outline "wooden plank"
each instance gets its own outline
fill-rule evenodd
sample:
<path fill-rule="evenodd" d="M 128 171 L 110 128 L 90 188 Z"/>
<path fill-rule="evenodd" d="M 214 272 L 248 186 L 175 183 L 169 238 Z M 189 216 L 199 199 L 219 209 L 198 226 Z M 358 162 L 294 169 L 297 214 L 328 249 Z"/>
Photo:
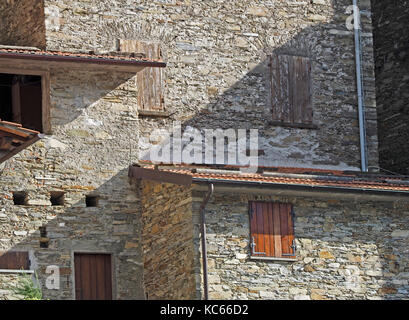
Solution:
<path fill-rule="evenodd" d="M 279 55 L 273 54 L 271 61 L 271 80 L 272 100 L 272 104 L 273 120 L 276 120 L 286 122 L 291 122 L 290 111 L 290 99 L 289 66 L 289 60 L 288 56 L 283 55 Z"/>
<path fill-rule="evenodd" d="M 75 272 L 76 300 L 112 300 L 112 287 L 111 264 L 111 256 L 108 254 L 75 254 L 74 261 L 75 259 Z"/>
<path fill-rule="evenodd" d="M 74 260 L 75 284 L 75 299 L 78 300 L 83 300 L 82 278 L 81 261 L 81 257 L 76 254 L 74 256 Z"/>
<path fill-rule="evenodd" d="M 263 208 L 261 203 L 257 203 L 257 231 L 256 244 L 255 251 L 257 252 L 261 252 L 265 253 L 265 247 L 263 233 L 263 221 L 264 223 L 263 214 Z"/>
<path fill-rule="evenodd" d="M 138 89 L 138 96 L 137 100 L 139 109 L 146 111 L 159 111 L 164 109 L 164 84 L 163 69 L 148 67 L 138 73 L 136 77 L 136 81 Z M 159 43 L 148 42 L 133 40 L 124 40 L 120 42 L 120 50 L 126 52 L 132 52 L 143 53 L 147 59 L 156 59 L 154 60 L 162 59 L 161 49 Z"/>
<path fill-rule="evenodd" d="M 293 57 L 292 70 L 292 79 L 290 80 L 293 84 L 292 87 L 294 88 L 293 93 L 293 123 L 312 123 L 312 110 L 311 87 L 311 65 L 309 59 L 302 57 Z"/>
<path fill-rule="evenodd" d="M 312 86 L 312 82 L 311 65 L 311 61 L 308 59 L 304 58 L 304 65 L 306 77 L 305 83 L 306 87 L 305 91 L 305 95 L 304 116 L 304 123 L 313 123 L 313 113 Z"/>
<path fill-rule="evenodd" d="M 105 255 L 104 263 L 105 277 L 105 300 L 112 300 L 112 272 L 111 259 L 111 255 Z"/>
<path fill-rule="evenodd" d="M 8 150 L 12 148 L 12 145 L 13 139 L 9 137 L 1 136 L 0 134 L 0 150 Z M 22 141 L 18 141 L 19 143 Z"/>
<path fill-rule="evenodd" d="M 97 299 L 97 284 L 96 271 L 96 267 L 98 262 L 97 259 L 97 255 L 93 254 L 91 255 L 89 255 L 90 267 L 90 299 L 95 300 Z"/>
<path fill-rule="evenodd" d="M 20 83 L 18 80 L 17 82 L 12 84 L 12 111 L 13 117 L 12 121 L 16 123 L 21 123 L 22 120 L 21 115 L 21 103 L 20 96 L 21 98 L 20 89 Z"/>
<path fill-rule="evenodd" d="M 90 300 L 91 298 L 91 283 L 90 278 L 91 280 L 90 273 L 91 275 L 90 264 L 90 260 L 89 255 L 81 255 L 81 268 L 82 280 L 81 285 L 83 297 L 84 300 Z"/>
<path fill-rule="evenodd" d="M 293 207 L 289 204 L 287 207 L 287 211 L 288 229 L 288 240 L 290 244 L 290 246 L 292 245 L 294 240 L 295 240 L 294 227 L 294 222 L 293 220 L 294 218 L 292 214 Z M 293 248 L 291 248 L 291 252 L 292 254 L 296 253 Z"/>
<path fill-rule="evenodd" d="M 274 233 L 273 214 L 273 203 L 269 202 L 271 203 L 268 203 L 268 233 L 270 241 L 270 257 L 274 257 L 275 255 Z"/>
<path fill-rule="evenodd" d="M 282 255 L 281 237 L 280 220 L 280 204 L 278 203 L 274 203 L 273 206 L 273 233 L 274 239 L 275 253 L 275 257 L 281 257 Z"/>
<path fill-rule="evenodd" d="M 288 254 L 292 253 L 291 251 L 289 239 L 288 226 L 288 205 L 286 204 L 280 204 L 280 223 L 281 235 L 282 253 L 284 254 Z"/>
<path fill-rule="evenodd" d="M 271 246 L 269 232 L 269 220 L 268 216 L 269 214 L 268 207 L 268 203 L 263 203 L 261 204 L 263 216 L 263 233 L 264 247 L 264 251 L 266 254 L 266 256 L 271 256 Z"/>
<path fill-rule="evenodd" d="M 271 56 L 271 66 L 270 70 L 272 97 L 273 120 L 280 121 L 285 123 L 304 124 L 302 123 L 312 124 L 312 94 L 311 71 L 311 63 L 308 58 L 302 57 L 283 55 L 277 55 L 275 54 Z"/>
<path fill-rule="evenodd" d="M 95 271 L 96 277 L 96 287 L 97 297 L 95 297 L 99 300 L 104 299 L 106 294 L 105 290 L 106 286 L 105 279 L 105 263 L 104 256 L 102 255 L 98 255 L 97 257 L 96 272 Z"/>
<path fill-rule="evenodd" d="M 257 235 L 257 219 L 256 210 L 257 210 L 255 202 L 251 202 L 249 203 L 250 217 L 250 243 L 252 243 L 254 238 L 254 243 Z M 253 247 L 251 247 L 251 255 L 253 255 Z"/>
<path fill-rule="evenodd" d="M 0 255 L 0 269 L 15 270 L 28 270 L 30 269 L 28 252 L 1 252 Z"/>

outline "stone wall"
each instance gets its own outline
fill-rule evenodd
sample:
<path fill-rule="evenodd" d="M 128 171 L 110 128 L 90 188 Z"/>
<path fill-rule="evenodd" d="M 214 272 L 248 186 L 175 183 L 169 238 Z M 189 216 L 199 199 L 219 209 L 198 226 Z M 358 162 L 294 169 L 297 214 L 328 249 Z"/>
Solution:
<path fill-rule="evenodd" d="M 73 276 L 73 252 L 108 253 L 113 255 L 113 271 L 114 299 L 144 299 L 142 281 L 143 271 L 140 241 L 140 214 L 137 209 L 137 194 L 135 188 L 128 183 L 128 166 L 136 160 L 136 144 L 138 132 L 135 126 L 136 114 L 127 102 L 132 100 L 132 91 L 123 90 L 133 76 L 128 74 L 61 69 L 51 69 L 50 73 L 51 83 L 51 119 L 52 133 L 3 164 L 0 171 L 0 250 L 33 250 L 32 269 L 37 270 L 46 299 L 74 299 Z M 61 280 L 59 290 L 49 290 L 45 288 L 46 266 L 55 265 L 60 267 Z M 22 206 L 13 205 L 13 191 L 27 191 L 28 203 Z M 64 205 L 52 207 L 49 194 L 54 191 L 64 192 Z M 40 230 L 42 226 L 46 226 L 49 248 L 40 248 Z M 99 196 L 98 207 L 86 207 L 85 197 L 90 194 Z"/>
<path fill-rule="evenodd" d="M 45 48 L 46 39 L 45 38 L 45 25 L 44 4 L 44 0 L 0 0 L 0 45 L 28 46 L 32 47 Z"/>
<path fill-rule="evenodd" d="M 17 287 L 19 285 L 19 281 L 21 277 L 21 275 L 20 274 L 12 273 L 0 273 L 0 300 L 21 300 L 22 298 L 21 296 L 17 295 L 13 292 L 13 288 Z"/>
<path fill-rule="evenodd" d="M 170 184 L 163 184 L 144 180 L 139 182 L 143 228 L 142 233 L 142 242 L 144 262 L 144 286 L 147 299 L 169 299 L 176 300 L 196 298 L 194 266 L 192 208 L 191 188 Z"/>
<path fill-rule="evenodd" d="M 160 41 L 167 63 L 165 105 L 171 117 L 152 118 L 146 117 L 140 120 L 140 145 L 141 157 L 147 157 L 151 146 L 149 135 L 156 128 L 170 128 L 173 120 L 181 121 L 184 127 L 203 129 L 251 128 L 259 130 L 259 163 L 266 166 L 323 167 L 343 169 L 360 169 L 358 120 L 355 75 L 354 34 L 346 29 L 347 7 L 353 3 L 349 0 L 289 1 L 230 1 L 166 0 L 130 2 L 125 0 L 97 1 L 45 0 L 47 26 L 46 35 L 48 49 L 58 50 L 111 51 L 117 49 L 116 45 L 118 38 Z M 274 52 L 308 56 L 312 59 L 314 115 L 314 121 L 318 129 L 287 128 L 270 124 L 271 108 L 268 74 L 268 56 Z M 378 167 L 378 159 L 371 15 L 369 0 L 360 0 L 360 8 L 367 13 L 362 16 L 363 27 L 364 67 L 369 155 L 369 166 Z"/>
<path fill-rule="evenodd" d="M 387 170 L 403 174 L 409 174 L 409 131 L 408 127 L 409 119 L 409 94 L 407 89 L 409 85 L 409 49 L 408 45 L 409 35 L 405 30 L 409 22 L 409 1 L 403 0 L 396 0 L 392 1 L 373 1 L 374 22 L 374 44 L 376 63 L 376 84 L 379 125 L 379 142 L 380 166 Z"/>
<path fill-rule="evenodd" d="M 321 199 L 267 195 L 246 194 L 233 190 L 229 192 L 217 192 L 216 186 L 216 192 L 206 208 L 209 279 L 209 291 L 211 299 L 309 299 L 313 300 L 330 299 L 407 299 L 409 295 L 408 239 L 409 201 L 390 202 L 355 200 L 342 200 L 332 197 Z M 295 236 L 298 250 L 296 262 L 268 261 L 250 260 L 248 201 L 278 201 L 289 202 L 294 205 L 295 219 Z M 203 193 L 194 191 L 194 212 L 196 227 L 198 222 L 199 208 Z M 196 252 L 200 252 L 199 233 L 195 233 Z"/>

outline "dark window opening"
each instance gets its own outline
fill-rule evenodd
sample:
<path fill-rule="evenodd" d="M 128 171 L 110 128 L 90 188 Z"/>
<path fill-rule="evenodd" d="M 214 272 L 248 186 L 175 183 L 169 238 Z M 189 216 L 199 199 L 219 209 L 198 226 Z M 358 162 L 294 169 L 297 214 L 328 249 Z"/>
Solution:
<path fill-rule="evenodd" d="M 91 195 L 87 195 L 86 198 L 86 207 L 97 207 L 98 205 L 99 200 L 99 196 Z"/>
<path fill-rule="evenodd" d="M 51 192 L 50 195 L 50 199 L 52 206 L 63 206 L 64 204 L 64 197 L 65 193 L 63 192 Z"/>
<path fill-rule="evenodd" d="M 21 124 L 24 128 L 35 130 L 41 132 L 43 131 L 42 118 L 42 89 L 41 76 L 27 75 L 4 74 L 0 73 L 0 119 L 2 120 Z"/>
<path fill-rule="evenodd" d="M 14 205 L 27 205 L 28 203 L 28 196 L 27 192 L 13 192 L 13 199 Z"/>
<path fill-rule="evenodd" d="M 48 248 L 49 246 L 49 239 L 47 237 L 47 228 L 44 226 L 43 226 L 39 228 L 40 232 L 40 248 Z"/>

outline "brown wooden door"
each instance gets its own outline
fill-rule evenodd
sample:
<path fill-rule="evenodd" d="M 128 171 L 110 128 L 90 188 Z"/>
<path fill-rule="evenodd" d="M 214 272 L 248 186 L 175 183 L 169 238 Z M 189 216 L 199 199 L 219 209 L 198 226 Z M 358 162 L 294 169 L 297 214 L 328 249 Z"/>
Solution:
<path fill-rule="evenodd" d="M 74 255 L 75 270 L 75 286 L 76 300 L 112 300 L 112 286 L 111 263 L 111 255 L 107 254 L 78 254 L 80 253 Z"/>

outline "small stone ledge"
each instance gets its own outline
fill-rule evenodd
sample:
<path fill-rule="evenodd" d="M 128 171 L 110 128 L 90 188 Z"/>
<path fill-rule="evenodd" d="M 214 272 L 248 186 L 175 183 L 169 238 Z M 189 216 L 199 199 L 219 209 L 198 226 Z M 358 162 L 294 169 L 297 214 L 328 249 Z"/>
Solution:
<path fill-rule="evenodd" d="M 250 260 L 264 261 L 267 262 L 291 262 L 293 263 L 298 261 L 298 259 L 284 258 L 265 257 L 260 257 L 252 256 L 251 255 Z"/>
<path fill-rule="evenodd" d="M 309 129 L 318 130 L 319 128 L 319 126 L 315 124 L 299 123 L 290 123 L 279 121 L 273 121 L 275 120 L 267 122 L 269 125 L 276 126 L 285 127 L 303 129 Z"/>
<path fill-rule="evenodd" d="M 138 115 L 142 117 L 168 117 L 171 115 L 170 112 L 166 111 L 154 111 L 142 110 L 138 110 Z"/>
<path fill-rule="evenodd" d="M 0 269 L 0 274 L 34 274 L 34 270 L 21 270 L 5 269 Z"/>

